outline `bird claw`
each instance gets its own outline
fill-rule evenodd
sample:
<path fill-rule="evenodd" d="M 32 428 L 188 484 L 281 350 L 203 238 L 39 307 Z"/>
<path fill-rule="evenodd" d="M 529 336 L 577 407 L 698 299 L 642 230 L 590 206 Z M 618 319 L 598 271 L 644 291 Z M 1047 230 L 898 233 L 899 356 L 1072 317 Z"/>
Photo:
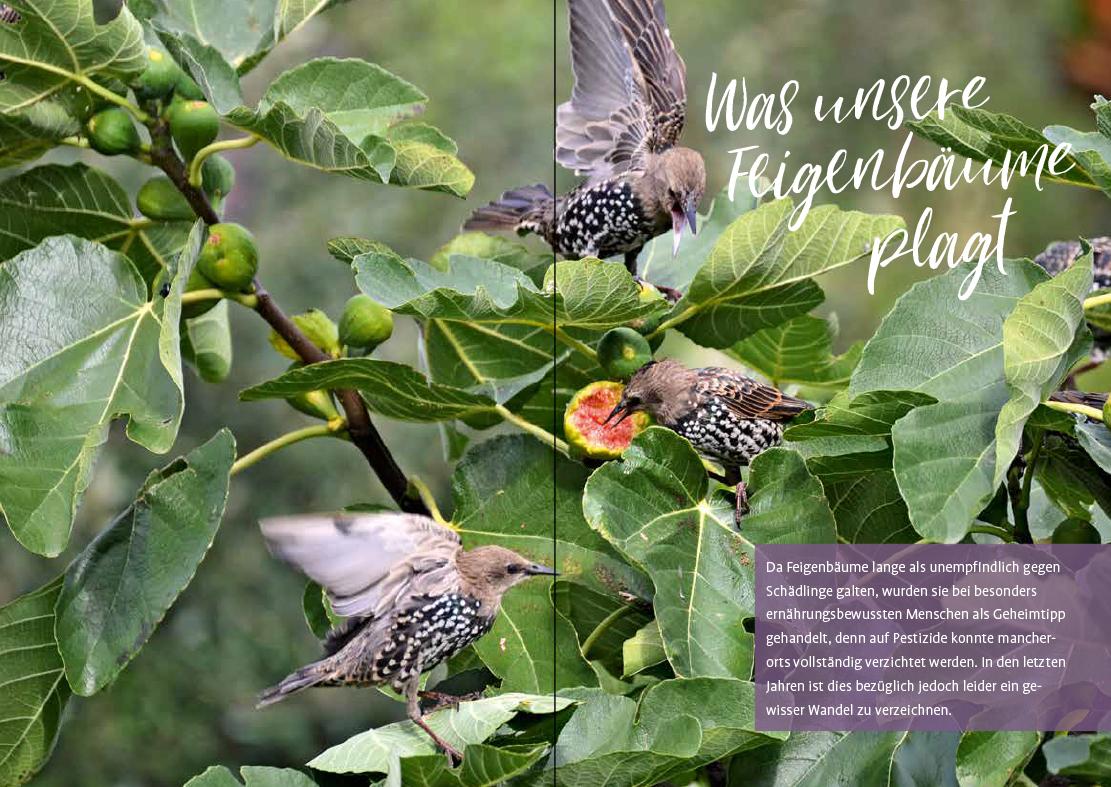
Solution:
<path fill-rule="evenodd" d="M 677 302 L 683 297 L 683 293 L 677 289 L 663 285 L 654 285 L 635 274 L 634 281 L 638 288 L 638 290 L 642 290 L 646 285 L 654 287 L 659 292 L 671 303 Z"/>
<path fill-rule="evenodd" d="M 443 741 L 440 741 L 438 745 L 447 756 L 449 759 L 450 767 L 454 768 L 463 762 L 463 754 L 450 745 Z"/>
<path fill-rule="evenodd" d="M 427 708 L 427 712 L 433 712 L 447 708 L 456 709 L 461 702 L 477 700 L 483 696 L 481 691 L 473 692 L 463 695 L 454 695 L 442 692 L 432 691 L 420 691 L 417 696 L 422 700 L 430 700 L 432 704 Z"/>

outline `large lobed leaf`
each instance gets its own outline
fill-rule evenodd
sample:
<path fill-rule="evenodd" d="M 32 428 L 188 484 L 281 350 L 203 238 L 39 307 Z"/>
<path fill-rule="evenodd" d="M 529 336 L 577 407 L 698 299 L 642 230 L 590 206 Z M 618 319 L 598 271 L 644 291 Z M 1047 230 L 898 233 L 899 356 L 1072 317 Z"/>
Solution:
<path fill-rule="evenodd" d="M 0 785 L 24 784 L 37 772 L 52 750 L 70 692 L 54 635 L 54 609 L 62 584 L 60 578 L 40 589 L 17 598 L 0 609 L 0 701 Z"/>
<path fill-rule="evenodd" d="M 50 238 L 0 265 L 0 345 L 8 349 L 0 358 L 0 439 L 6 449 L 0 453 L 0 506 L 16 538 L 30 550 L 53 557 L 66 546 L 75 510 L 86 486 L 95 455 L 113 418 L 127 416 L 129 438 L 156 453 L 168 451 L 175 439 L 184 406 L 178 329 L 181 295 L 200 244 L 202 227 L 198 222 L 166 298 L 147 299 L 147 285 L 130 261 L 98 244 L 70 237 Z"/>
<path fill-rule="evenodd" d="M 775 385 L 787 383 L 836 388 L 846 386 L 859 359 L 863 346 L 862 342 L 854 343 L 844 354 L 834 355 L 832 349 L 837 330 L 836 319 L 825 319 L 809 315 L 800 315 L 780 325 L 762 330 L 729 348 L 728 354 L 764 376 Z"/>
<path fill-rule="evenodd" d="M 564 579 L 616 598 L 618 592 L 647 597 L 649 584 L 640 573 L 626 565 L 606 542 L 587 526 L 582 516 L 580 502 L 587 471 L 581 465 L 554 456 L 550 449 L 524 436 L 506 436 L 473 446 L 458 465 L 453 481 L 454 521 L 467 547 L 496 543 L 511 548 L 537 561 L 557 568 Z M 506 594 L 493 629 L 474 646 L 477 653 L 489 669 L 502 680 L 503 690 L 542 692 L 557 687 L 597 686 L 597 679 L 575 645 L 575 630 L 565 618 L 554 615 L 549 581 L 532 580 Z M 552 521 L 559 523 L 553 535 Z"/>
<path fill-rule="evenodd" d="M 1076 145 L 1064 159 L 1060 168 L 1069 170 L 1056 177 L 1064 182 L 1084 186 L 1095 186 L 1111 194 L 1111 163 L 1085 135 L 1063 126 L 1052 126 L 1040 132 L 1012 116 L 980 109 L 951 106 L 946 108 L 945 117 L 941 119 L 936 112 L 920 121 L 911 121 L 906 124 L 914 133 L 975 161 L 999 164 L 1007 163 L 1012 169 L 1020 165 L 1023 153 L 1030 164 L 1028 171 L 1033 172 L 1033 155 L 1042 145 L 1051 151 L 1056 144 L 1065 142 Z"/>
<path fill-rule="evenodd" d="M 24 250 L 32 248 L 50 235 L 70 234 L 99 243 L 128 256 L 149 283 L 158 272 L 170 267 L 170 261 L 185 245 L 190 227 L 188 222 L 158 222 L 135 218 L 127 193 L 114 179 L 102 171 L 78 163 L 69 166 L 48 165 L 35 168 L 0 183 L 0 260 L 5 260 Z"/>
<path fill-rule="evenodd" d="M 62 101 L 43 100 L 24 110 L 0 114 L 0 167 L 8 167 L 34 160 L 61 142 L 64 138 L 75 135 L 79 130 L 79 124 Z"/>
<path fill-rule="evenodd" d="M 643 303 L 635 284 L 622 266 L 593 259 L 559 262 L 549 268 L 540 286 L 535 283 L 537 270 L 545 258 L 512 245 L 490 243 L 486 236 L 466 236 L 428 263 L 413 259 L 405 260 L 380 244 L 353 259 L 356 282 L 362 291 L 397 312 L 424 320 L 430 374 L 435 380 L 482 393 L 499 402 L 504 403 L 546 376 L 561 353 L 553 347 L 552 332 L 568 343 L 570 332 L 601 331 L 659 312 L 661 302 Z"/>
<path fill-rule="evenodd" d="M 962 301 L 957 297 L 966 272 L 959 268 L 916 285 L 902 296 L 866 346 L 849 387 L 850 396 L 873 391 L 915 391 L 936 398 L 938 403 L 918 407 L 895 423 L 891 433 L 894 450 L 893 469 L 916 531 L 929 540 L 949 542 L 960 540 L 994 494 L 997 464 L 996 423 L 1009 394 L 1004 372 L 1003 323 L 1022 297 L 1049 278 L 1041 268 L 1025 260 L 1008 262 L 1005 275 L 993 267 L 986 267 L 973 295 Z"/>
<path fill-rule="evenodd" d="M 274 398 L 289 398 L 305 392 L 321 389 L 353 388 L 360 391 L 371 410 L 391 418 L 419 422 L 430 422 L 456 419 L 475 414 L 492 412 L 494 403 L 486 397 L 429 381 L 418 372 L 403 364 L 369 358 L 351 358 L 323 362 L 289 370 L 278 377 L 244 390 L 239 396 L 242 401 L 252 401 Z"/>
<path fill-rule="evenodd" d="M 958 733 L 918 732 L 859 732 L 845 733 L 804 732 L 792 734 L 787 740 L 759 749 L 750 757 L 735 759 L 730 775 L 756 787 L 823 787 L 834 784 L 873 785 L 880 787 L 913 787 L 918 784 L 936 787 L 957 787 L 956 762 L 959 738 Z M 981 783 L 963 782 L 968 787 Z M 989 780 L 982 782 L 985 786 L 993 783 Z"/>
<path fill-rule="evenodd" d="M 753 543 L 748 539 L 773 541 L 793 537 L 804 542 L 833 541 L 834 523 L 818 481 L 809 474 L 797 453 L 776 449 L 759 458 L 753 469 L 751 509 L 740 535 L 734 529 L 732 505 L 721 496 L 711 497 L 704 465 L 689 443 L 674 433 L 657 426 L 639 435 L 618 462 L 611 462 L 596 470 L 587 483 L 582 506 L 589 524 L 634 563 L 643 567 L 655 585 L 653 605 L 666 654 L 676 674 L 682 677 L 716 676 L 748 680 L 752 667 L 752 636 L 744 629 L 743 620 L 754 615 Z"/>
<path fill-rule="evenodd" d="M 150 475 L 131 506 L 97 536 L 67 570 L 64 587 L 57 603 L 55 630 L 70 687 L 84 697 L 96 693 L 111 682 L 143 646 L 182 590 L 188 585 L 213 540 L 225 508 L 231 466 L 235 458 L 235 440 L 226 428 L 193 452 Z"/>
<path fill-rule="evenodd" d="M 0 115 L 10 115 L 22 112 L 73 87 L 81 81 L 112 77 L 125 79 L 143 72 L 146 61 L 141 26 L 126 6 L 109 24 L 99 25 L 95 22 L 93 3 L 82 0 L 9 0 L 8 5 L 20 14 L 21 20 L 17 24 L 0 23 L 0 67 L 6 78 L 0 81 Z"/>
<path fill-rule="evenodd" d="M 621 696 L 599 694 L 584 701 L 561 731 L 548 767 L 555 766 L 554 772 L 543 776 L 567 787 L 587 784 L 593 787 L 621 787 L 656 784 L 747 749 L 763 746 L 785 737 L 785 733 L 756 732 L 754 722 L 755 691 L 752 683 L 722 678 L 672 679 L 647 688 L 637 701 Z"/>
<path fill-rule="evenodd" d="M 1083 302 L 1092 288 L 1092 255 L 1091 250 L 1054 278 L 1037 285 L 1019 301 L 1003 324 L 1004 376 L 1011 395 L 1000 412 L 996 428 L 996 455 L 994 484 L 1002 481 L 1011 460 L 1018 452 L 1024 427 L 1031 414 L 1059 385 L 1077 361 L 1086 355 L 1091 343 L 1090 334 L 1085 325 Z"/>
<path fill-rule="evenodd" d="M 759 201 L 746 189 L 738 190 L 734 201 L 729 198 L 728 189 L 723 189 L 714 199 L 709 207 L 706 215 L 700 215 L 697 222 L 698 232 L 695 236 L 683 236 L 677 256 L 673 252 L 673 241 L 671 233 L 665 233 L 649 241 L 641 252 L 638 259 L 638 273 L 643 279 L 656 285 L 669 286 L 682 291 L 686 290 L 709 254 L 716 240 L 741 215 L 756 208 Z"/>
<path fill-rule="evenodd" d="M 309 767 L 331 773 L 389 773 L 399 767 L 399 760 L 438 753 L 431 739 L 411 721 L 406 720 L 366 731 L 326 750 L 308 763 Z M 441 710 L 424 716 L 430 727 L 451 744 L 459 749 L 483 742 L 519 713 L 538 714 L 551 714 L 569 706 L 572 700 L 547 694 L 506 693 L 496 696 L 460 703 L 457 708 Z"/>
<path fill-rule="evenodd" d="M 426 319 L 438 319 L 487 325 L 521 325 L 553 330 L 553 323 L 563 329 L 605 330 L 660 311 L 658 303 L 642 303 L 634 280 L 622 266 L 591 258 L 558 262 L 549 269 L 540 288 L 523 271 L 494 260 L 451 254 L 446 271 L 418 260 L 404 260 L 395 254 L 379 252 L 357 256 L 353 262 L 358 287 L 365 293 L 396 312 Z"/>
<path fill-rule="evenodd" d="M 824 299 L 812 277 L 856 261 L 869 253 L 872 243 L 904 225 L 902 219 L 894 216 L 876 216 L 824 206 L 813 208 L 799 228 L 791 232 L 788 227 L 794 206 L 790 199 L 780 199 L 741 215 L 722 233 L 682 299 L 675 306 L 666 324 L 674 325 L 694 341 L 708 347 L 725 348 L 763 329 L 774 327 L 808 311 Z"/>
<path fill-rule="evenodd" d="M 240 782 L 225 766 L 212 766 L 185 783 L 184 787 L 316 787 L 316 782 L 298 770 L 261 766 L 245 766 L 239 769 L 244 782 Z"/>
<path fill-rule="evenodd" d="M 788 427 L 784 440 L 806 458 L 808 469 L 820 479 L 829 505 L 836 521 L 838 539 L 851 543 L 895 543 L 916 541 L 919 537 L 912 527 L 892 469 L 891 431 L 894 423 L 914 408 L 936 400 L 922 393 L 877 391 L 850 397 L 847 392 L 841 392 L 819 411 L 813 421 Z"/>
<path fill-rule="evenodd" d="M 389 183 L 465 196 L 473 184 L 473 175 L 455 156 L 454 144 L 440 133 L 410 136 L 390 127 L 422 110 L 427 97 L 415 86 L 374 64 L 355 59 L 318 58 L 285 72 L 271 84 L 254 110 L 241 106 L 223 109 L 227 121 L 262 138 L 287 158 L 318 169 L 382 183 Z"/>
<path fill-rule="evenodd" d="M 129 3 L 139 17 L 168 32 L 200 42 L 204 42 L 240 73 L 248 72 L 279 42 L 318 14 L 345 0 L 133 0 Z"/>

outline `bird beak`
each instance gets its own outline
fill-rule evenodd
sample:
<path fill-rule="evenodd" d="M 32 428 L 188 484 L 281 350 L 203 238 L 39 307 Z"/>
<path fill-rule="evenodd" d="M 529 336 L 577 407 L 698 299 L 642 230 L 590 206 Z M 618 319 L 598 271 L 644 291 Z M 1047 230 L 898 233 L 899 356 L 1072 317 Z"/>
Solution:
<path fill-rule="evenodd" d="M 559 576 L 559 572 L 554 569 L 534 562 L 533 564 L 529 565 L 526 571 L 529 575 L 542 575 Z"/>
<path fill-rule="evenodd" d="M 612 425 L 617 426 L 630 415 L 626 402 L 622 399 L 602 423 L 603 426 L 608 425 L 613 418 L 619 414 L 622 416 Z"/>
<path fill-rule="evenodd" d="M 673 226 L 673 257 L 677 256 L 680 245 L 683 228 L 688 219 L 685 213 L 680 210 L 672 209 L 671 214 Z"/>
<path fill-rule="evenodd" d="M 685 219 L 691 231 L 692 236 L 697 235 L 697 218 L 696 205 L 693 201 L 688 204 Z"/>

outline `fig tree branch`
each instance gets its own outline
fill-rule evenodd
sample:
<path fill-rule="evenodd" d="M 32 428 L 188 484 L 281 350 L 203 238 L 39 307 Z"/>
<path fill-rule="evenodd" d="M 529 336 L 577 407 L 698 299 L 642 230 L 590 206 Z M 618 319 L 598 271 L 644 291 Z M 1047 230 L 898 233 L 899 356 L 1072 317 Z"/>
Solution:
<path fill-rule="evenodd" d="M 394 458 L 370 418 L 365 403 L 357 391 L 343 389 L 335 392 L 345 414 L 348 436 L 359 449 L 397 506 L 404 512 L 430 514 L 419 495 L 411 490 L 408 479 Z M 160 118 L 149 121 L 151 141 L 150 161 L 166 174 L 186 199 L 196 214 L 208 225 L 217 224 L 220 220 L 204 192 L 190 183 L 185 165 L 174 150 L 167 122 Z M 281 336 L 307 365 L 331 359 L 313 343 L 282 310 L 256 277 L 254 283 L 255 311 Z"/>

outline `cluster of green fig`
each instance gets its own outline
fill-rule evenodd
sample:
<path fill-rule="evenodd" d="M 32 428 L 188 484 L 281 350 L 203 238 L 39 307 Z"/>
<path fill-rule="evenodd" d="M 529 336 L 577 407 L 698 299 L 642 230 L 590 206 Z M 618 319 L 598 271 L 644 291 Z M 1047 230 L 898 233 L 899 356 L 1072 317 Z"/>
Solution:
<path fill-rule="evenodd" d="M 360 294 L 348 299 L 337 326 L 322 310 L 312 309 L 291 318 L 305 336 L 325 353 L 335 359 L 351 355 L 367 355 L 392 336 L 394 326 L 392 312 L 366 295 Z M 331 392 L 323 390 L 315 390 L 287 400 L 296 409 L 310 416 L 331 422 L 339 418 Z M 302 365 L 298 353 L 276 332 L 272 330 L 269 337 L 270 344 L 277 352 L 293 361 L 289 368 L 294 369 Z"/>

